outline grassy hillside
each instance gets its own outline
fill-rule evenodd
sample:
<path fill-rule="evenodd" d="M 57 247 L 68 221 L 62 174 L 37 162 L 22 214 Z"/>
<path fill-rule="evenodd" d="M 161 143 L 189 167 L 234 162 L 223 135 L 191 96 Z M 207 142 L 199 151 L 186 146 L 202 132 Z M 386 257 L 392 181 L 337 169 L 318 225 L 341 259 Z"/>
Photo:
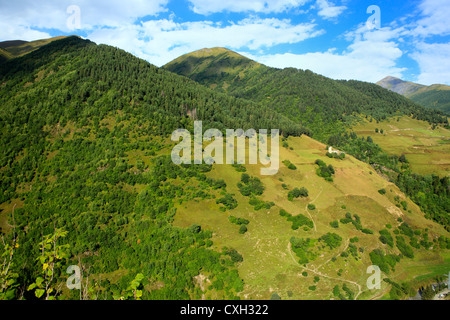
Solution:
<path fill-rule="evenodd" d="M 353 129 L 360 137 L 372 136 L 374 142 L 381 146 L 388 154 L 400 156 L 405 153 L 413 171 L 422 174 L 436 174 L 440 176 L 448 176 L 450 172 L 450 130 L 441 127 L 434 129 L 428 123 L 406 117 L 394 118 L 379 122 L 374 121 L 370 122 L 366 120 L 355 126 Z M 383 133 L 379 132 L 383 129 Z"/>
<path fill-rule="evenodd" d="M 366 268 L 373 263 L 381 266 L 384 278 L 417 288 L 421 281 L 431 281 L 438 269 L 449 269 L 450 234 L 440 225 L 426 218 L 423 212 L 399 189 L 376 172 L 373 167 L 348 155 L 342 159 L 330 158 L 325 145 L 305 135 L 301 126 L 265 105 L 216 92 L 186 78 L 156 67 L 119 49 L 69 37 L 48 44 L 35 51 L 0 65 L 0 142 L 3 147 L 0 160 L 0 225 L 7 244 L 0 247 L 0 253 L 12 258 L 11 270 L 0 277 L 0 299 L 44 299 L 56 296 L 63 299 L 79 299 L 79 292 L 65 289 L 67 265 L 82 264 L 85 278 L 89 273 L 87 299 L 269 299 L 274 292 L 286 299 L 360 299 L 379 298 L 386 294 L 393 299 L 407 296 L 391 290 L 393 285 L 383 281 L 381 290 L 368 291 Z M 278 128 L 293 134 L 282 138 L 280 152 L 281 168 L 276 176 L 260 176 L 259 166 L 201 165 L 174 165 L 169 156 L 174 144 L 169 138 L 174 129 L 185 128 L 192 132 L 193 119 L 204 120 L 204 128 Z"/>
<path fill-rule="evenodd" d="M 280 154 L 281 160 L 288 160 L 298 168 L 292 171 L 283 165 L 276 177 L 261 177 L 266 189 L 260 199 L 266 202 L 274 202 L 274 207 L 257 210 L 249 203 L 249 198 L 241 194 L 237 186 L 242 174 L 232 167 L 218 164 L 207 176 L 224 179 L 227 185 L 227 192 L 232 194 L 239 204 L 234 209 L 222 211 L 214 198 L 204 201 L 192 200 L 177 206 L 174 224 L 184 228 L 196 222 L 213 232 L 214 247 L 231 246 L 239 251 L 244 259 L 238 270 L 245 283 L 243 292 L 239 295 L 246 299 L 268 299 L 275 292 L 284 299 L 340 299 L 333 295 L 332 288 L 345 285 L 353 292 L 353 298 L 366 299 L 379 297 L 381 291 L 389 292 L 388 283 L 383 283 L 382 290 L 369 290 L 366 285 L 366 267 L 372 264 L 370 253 L 377 249 L 396 254 L 398 250 L 380 242 L 378 232 L 391 225 L 391 233 L 405 221 L 414 228 L 427 228 L 432 233 L 447 235 L 438 225 L 424 218 L 417 206 L 412 202 L 394 185 L 375 173 L 372 167 L 348 156 L 343 160 L 329 159 L 326 155 L 326 146 L 305 136 L 301 138 L 288 138 L 289 148 L 282 148 Z M 421 249 L 414 253 L 414 259 L 404 258 L 384 275 L 397 282 L 410 281 L 420 274 L 430 274 L 434 267 L 450 268 L 447 253 L 439 253 Z M 307 263 L 299 263 L 299 258 L 292 249 L 291 239 L 318 239 L 326 233 L 337 233 L 342 239 L 336 248 L 330 249 L 320 245 L 315 256 Z M 331 183 L 317 175 L 315 162 L 319 158 L 334 167 L 336 172 Z M 366 234 L 351 224 L 344 224 L 340 222 L 348 212 L 359 217 L 363 228 L 372 230 L 374 234 Z M 282 209 L 295 216 L 304 216 L 303 220 L 312 222 L 309 226 L 303 225 L 294 231 L 292 222 L 279 214 Z M 248 220 L 248 232 L 239 235 L 239 226 L 229 222 L 230 215 Z M 289 201 L 288 193 L 296 187 L 307 187 L 308 196 Z M 259 167 L 246 165 L 249 176 L 258 176 Z M 329 224 L 338 220 L 337 229 Z M 208 274 L 204 273 L 204 281 L 208 280 Z M 406 204 L 406 209 L 400 204 L 403 200 Z M 419 272 L 413 266 L 421 267 Z M 313 203 L 314 209 L 307 208 Z M 384 189 L 386 194 L 378 193 Z"/>

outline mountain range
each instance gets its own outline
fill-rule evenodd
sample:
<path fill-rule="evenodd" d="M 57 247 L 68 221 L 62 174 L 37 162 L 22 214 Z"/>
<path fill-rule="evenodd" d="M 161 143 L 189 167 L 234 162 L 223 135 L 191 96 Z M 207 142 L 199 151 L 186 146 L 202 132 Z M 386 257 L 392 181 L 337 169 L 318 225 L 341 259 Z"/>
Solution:
<path fill-rule="evenodd" d="M 404 81 L 398 78 L 389 76 L 376 83 L 384 88 L 385 88 L 402 95 L 425 107 L 445 112 L 446 114 L 450 114 L 450 86 L 439 84 L 435 84 L 428 86 L 423 85 L 407 81 Z"/>

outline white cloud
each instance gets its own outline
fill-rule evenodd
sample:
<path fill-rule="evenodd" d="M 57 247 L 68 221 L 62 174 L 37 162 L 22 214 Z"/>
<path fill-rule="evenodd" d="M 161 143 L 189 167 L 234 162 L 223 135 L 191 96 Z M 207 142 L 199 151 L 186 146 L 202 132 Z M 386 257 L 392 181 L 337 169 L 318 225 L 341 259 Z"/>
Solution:
<path fill-rule="evenodd" d="M 318 7 L 319 11 L 318 10 L 318 15 L 325 19 L 328 19 L 335 18 L 341 14 L 348 7 L 342 6 L 336 6 L 332 3 L 330 1 L 324 0 L 317 0 L 316 5 Z"/>
<path fill-rule="evenodd" d="M 363 34 L 353 35 L 353 41 L 344 52 L 338 53 L 334 48 L 324 52 L 318 52 L 302 54 L 293 54 L 289 53 L 281 54 L 257 56 L 252 56 L 253 59 L 269 66 L 280 68 L 290 67 L 294 67 L 302 69 L 308 69 L 331 78 L 338 79 L 354 79 L 372 82 L 376 82 L 388 75 L 402 77 L 402 72 L 406 70 L 396 66 L 396 60 L 401 57 L 403 53 L 392 39 L 397 33 L 388 28 L 384 29 L 367 32 Z"/>
<path fill-rule="evenodd" d="M 302 6 L 311 0 L 189 0 L 192 6 L 192 10 L 196 13 L 206 15 L 208 14 L 226 11 L 235 12 L 253 12 L 272 13 L 270 12 L 278 13 Z"/>
<path fill-rule="evenodd" d="M 450 85 L 450 43 L 435 43 L 431 44 L 422 42 L 416 44 L 416 51 L 410 56 L 417 61 L 421 73 L 418 77 L 417 82 L 426 85 L 436 84 L 437 83 Z"/>
<path fill-rule="evenodd" d="M 21 25 L 17 26 L 14 26 L 9 23 L 5 21 L 0 19 L 0 41 L 13 40 L 17 40 L 32 41 L 38 39 L 43 39 L 52 37 L 48 33 L 30 29 L 30 27 Z"/>
<path fill-rule="evenodd" d="M 317 30 L 315 24 L 292 24 L 290 20 L 247 18 L 236 23 L 232 23 L 225 26 L 209 21 L 176 23 L 171 20 L 152 20 L 136 25 L 111 29 L 111 28 L 95 30 L 87 36 L 95 42 L 117 46 L 151 62 L 156 65 L 160 66 L 183 54 L 203 48 L 220 46 L 234 49 L 245 48 L 255 50 L 280 44 L 298 43 L 309 38 L 315 37 L 323 33 L 323 30 Z"/>
<path fill-rule="evenodd" d="M 2 1 L 0 12 L 0 21 L 16 29 L 12 32 L 4 29 L 0 29 L 0 40 L 9 40 L 11 36 L 18 34 L 22 31 L 29 33 L 29 28 L 48 29 L 56 29 L 65 32 L 70 31 L 67 25 L 67 19 L 71 16 L 67 12 L 67 8 L 72 5 L 80 7 L 81 29 L 91 29 L 95 26 L 108 26 L 117 27 L 124 24 L 133 22 L 139 17 L 156 14 L 165 11 L 165 6 L 169 0 L 153 0 L 149 1 L 137 0 L 98 0 L 94 1 L 84 0 L 44 0 L 40 1 L 28 0 L 18 0 L 16 1 Z"/>
<path fill-rule="evenodd" d="M 424 36 L 424 37 L 432 35 L 450 35 L 449 11 L 450 13 L 450 1 L 446 0 L 424 0 L 419 4 L 419 8 L 421 11 L 422 18 L 419 19 L 416 23 L 417 27 L 413 31 L 414 35 Z"/>

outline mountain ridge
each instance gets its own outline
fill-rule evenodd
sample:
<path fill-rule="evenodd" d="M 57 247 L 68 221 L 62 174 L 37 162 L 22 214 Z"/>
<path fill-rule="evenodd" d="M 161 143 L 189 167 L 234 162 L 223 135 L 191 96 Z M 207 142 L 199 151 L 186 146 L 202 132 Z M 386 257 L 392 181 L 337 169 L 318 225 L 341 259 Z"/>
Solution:
<path fill-rule="evenodd" d="M 442 111 L 450 115 L 450 86 L 442 84 L 433 84 L 428 86 L 408 81 L 404 81 L 396 77 L 388 76 L 376 83 L 382 87 L 402 95 L 425 107 Z"/>
<path fill-rule="evenodd" d="M 378 120 L 388 115 L 393 115 L 397 113 L 410 114 L 427 121 L 448 123 L 447 119 L 438 114 L 424 108 L 400 95 L 384 89 L 377 85 L 358 81 L 348 81 L 334 80 L 315 73 L 311 71 L 292 68 L 278 69 L 263 65 L 227 49 L 209 53 L 205 50 L 185 54 L 162 67 L 179 75 L 186 76 L 217 91 L 264 104 L 275 110 L 300 122 L 311 129 L 318 136 L 325 140 L 328 134 L 323 132 L 335 130 L 334 125 L 339 126 L 345 122 L 350 122 L 353 114 L 362 114 L 373 117 Z"/>

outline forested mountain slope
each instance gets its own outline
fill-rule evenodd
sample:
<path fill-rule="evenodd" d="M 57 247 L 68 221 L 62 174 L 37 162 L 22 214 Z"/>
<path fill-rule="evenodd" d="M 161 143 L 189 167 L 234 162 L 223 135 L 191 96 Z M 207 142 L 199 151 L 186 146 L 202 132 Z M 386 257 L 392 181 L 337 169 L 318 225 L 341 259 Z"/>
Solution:
<path fill-rule="evenodd" d="M 351 125 L 355 116 L 366 115 L 379 120 L 398 114 L 414 115 L 417 119 L 438 123 L 447 124 L 447 120 L 442 114 L 430 111 L 397 94 L 392 93 L 376 85 L 357 81 L 336 81 L 314 73 L 308 70 L 300 70 L 292 68 L 281 69 L 271 68 L 264 66 L 224 48 L 211 48 L 198 51 L 182 56 L 164 66 L 168 70 L 188 77 L 215 90 L 264 104 L 300 122 L 312 131 L 315 138 L 324 141 L 331 135 L 341 132 L 347 125 Z"/>
<path fill-rule="evenodd" d="M 170 224 L 174 196 L 183 194 L 183 190 L 165 180 L 198 178 L 206 189 L 216 187 L 216 182 L 205 178 L 204 172 L 211 170 L 210 166 L 179 169 L 171 163 L 170 157 L 155 158 L 161 150 L 171 147 L 166 138 L 177 128 L 192 129 L 192 118 L 206 121 L 203 128 L 279 128 L 285 132 L 300 135 L 302 130 L 298 125 L 264 106 L 216 93 L 192 81 L 156 67 L 119 49 L 95 44 L 77 37 L 69 37 L 49 44 L 20 58 L 12 59 L 0 65 L 0 139 L 2 146 L 0 162 L 2 217 L 2 230 L 11 230 L 13 211 L 16 230 L 20 238 L 20 246 L 14 256 L 22 284 L 30 284 L 30 279 L 40 270 L 34 261 L 39 252 L 38 244 L 43 235 L 53 233 L 55 228 L 64 228 L 69 231 L 66 241 L 72 244 L 71 253 L 74 258 L 83 255 L 92 265 L 92 273 L 109 273 L 121 268 L 140 270 L 147 268 L 157 282 L 165 279 L 165 286 L 151 297 L 170 298 L 187 298 L 192 284 L 191 272 L 197 275 L 200 268 L 214 273 L 220 283 L 220 277 L 229 277 L 230 283 L 220 285 L 220 296 L 233 297 L 235 292 L 229 286 L 240 285 L 232 280 L 238 276 L 232 269 L 234 262 L 218 263 L 221 253 L 207 249 L 204 242 L 212 235 L 207 232 L 173 229 Z M 156 164 L 150 167 L 150 160 L 145 164 L 140 160 L 136 170 L 128 162 L 128 153 L 144 154 Z M 134 246 L 138 239 L 144 249 L 153 237 L 157 237 L 158 244 L 141 252 Z M 169 276 L 171 272 L 186 273 L 186 279 Z M 108 297 L 117 292 L 108 289 Z"/>

